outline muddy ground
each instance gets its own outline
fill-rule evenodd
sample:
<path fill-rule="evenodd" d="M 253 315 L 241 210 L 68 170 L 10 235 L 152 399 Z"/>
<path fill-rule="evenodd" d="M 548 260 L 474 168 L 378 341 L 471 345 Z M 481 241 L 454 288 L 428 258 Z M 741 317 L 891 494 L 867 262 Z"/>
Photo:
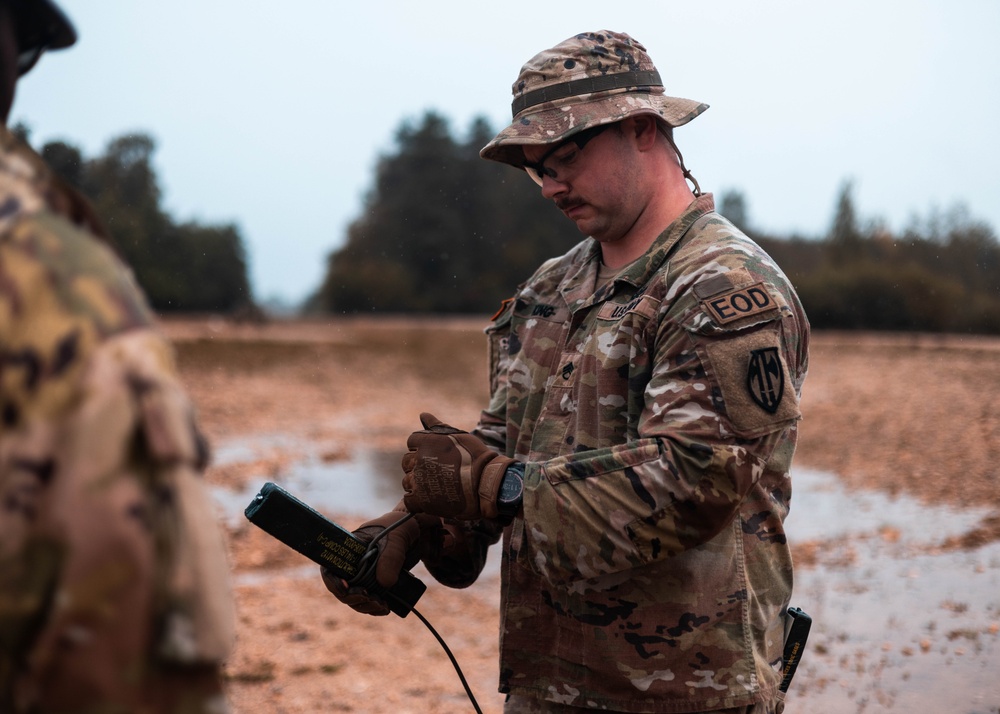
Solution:
<path fill-rule="evenodd" d="M 1000 340 L 931 336 L 814 334 L 796 470 L 801 474 L 801 497 L 791 505 L 802 535 L 793 545 L 797 565 L 796 602 L 817 620 L 789 699 L 788 712 L 950 711 L 965 714 L 1000 712 L 1000 642 Z M 434 638 L 415 617 L 368 618 L 340 606 L 324 589 L 313 565 L 240 518 L 242 500 L 266 480 L 301 483 L 306 468 L 314 489 L 356 467 L 389 471 L 422 409 L 457 425 L 472 426 L 486 398 L 484 320 L 348 320 L 238 325 L 218 320 L 170 321 L 164 327 L 177 346 L 179 365 L 218 458 L 207 474 L 226 520 L 238 619 L 238 641 L 226 671 L 234 712 L 472 712 L 454 669 Z M 431 585 L 417 607 L 449 643 L 485 713 L 500 713 L 503 702 L 497 692 L 497 577 L 493 568 L 468 591 L 451 591 L 435 584 L 418 567 L 415 572 Z M 348 528 L 379 512 L 374 502 L 362 500 L 319 508 Z"/>

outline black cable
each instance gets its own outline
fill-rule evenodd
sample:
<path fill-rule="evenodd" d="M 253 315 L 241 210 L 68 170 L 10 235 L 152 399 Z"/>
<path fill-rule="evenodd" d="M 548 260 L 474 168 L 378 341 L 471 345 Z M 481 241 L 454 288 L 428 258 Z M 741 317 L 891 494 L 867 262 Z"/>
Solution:
<path fill-rule="evenodd" d="M 425 617 L 415 608 L 406 603 L 394 594 L 378 587 L 375 578 L 375 566 L 378 560 L 379 550 L 378 544 L 389 532 L 414 516 L 414 513 L 408 513 L 376 535 L 369 543 L 366 551 L 362 557 L 359 566 L 358 574 L 350 581 L 349 586 L 360 586 L 366 589 L 378 589 L 380 594 L 392 599 L 410 609 L 432 634 L 444 650 L 452 664 L 477 714 L 483 714 L 481 709 L 460 667 L 458 662 L 445 641 Z"/>
<path fill-rule="evenodd" d="M 391 532 L 416 515 L 412 513 L 407 513 L 398 520 L 385 528 L 372 538 L 358 564 L 356 575 L 347 583 L 351 586 L 360 587 L 370 591 L 374 590 L 382 595 L 383 589 L 377 584 L 375 570 L 380 553 L 379 542 Z"/>
<path fill-rule="evenodd" d="M 482 711 L 455 657 L 443 639 L 430 623 L 415 607 L 411 607 L 411 611 L 417 616 L 434 636 L 440 644 L 449 658 L 477 714 L 482 714 Z"/>

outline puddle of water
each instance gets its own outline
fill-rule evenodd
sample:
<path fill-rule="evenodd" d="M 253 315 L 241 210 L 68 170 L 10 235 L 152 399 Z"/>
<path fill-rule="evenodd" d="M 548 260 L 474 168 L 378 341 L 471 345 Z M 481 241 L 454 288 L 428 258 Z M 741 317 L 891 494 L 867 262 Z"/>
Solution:
<path fill-rule="evenodd" d="M 992 511 L 988 508 L 972 509 L 960 509 L 947 506 L 928 507 L 913 498 L 892 496 L 881 492 L 848 490 L 836 476 L 830 473 L 806 469 L 797 469 L 793 472 L 791 509 L 785 524 L 790 536 L 799 541 L 865 535 L 888 529 L 898 530 L 905 538 L 936 543 L 948 537 L 964 534 Z"/>
<path fill-rule="evenodd" d="M 930 508 L 909 497 L 892 497 L 876 492 L 847 491 L 833 474 L 800 469 L 794 472 L 792 508 L 786 526 L 791 543 L 819 542 L 816 565 L 796 568 L 793 602 L 811 615 L 815 624 L 789 696 L 787 712 L 821 711 L 827 714 L 882 712 L 948 712 L 952 714 L 1000 714 L 1000 624 L 1000 542 L 965 551 L 938 552 L 932 547 L 949 537 L 961 535 L 976 526 L 989 509 Z M 390 510 L 401 497 L 400 453 L 360 452 L 350 460 L 328 463 L 301 442 L 275 438 L 268 446 L 284 446 L 304 457 L 273 480 L 321 512 L 341 515 L 348 530 L 364 519 Z M 214 493 L 229 519 L 243 521 L 243 511 L 264 480 L 238 492 L 218 489 Z M 225 444 L 215 454 L 218 464 L 258 458 L 259 441 Z M 485 574 L 497 574 L 499 555 L 494 548 Z"/>
<path fill-rule="evenodd" d="M 952 714 L 983 714 L 1000 712 L 1000 633 L 1000 542 L 972 550 L 940 552 L 931 548 L 948 537 L 966 533 L 990 510 L 924 506 L 913 499 L 870 492 L 847 492 L 834 475 L 800 470 L 794 476 L 792 508 L 786 525 L 791 542 L 822 539 L 818 566 L 796 568 L 793 602 L 814 617 L 813 630 L 789 696 L 788 711 L 820 711 L 832 714 L 863 712 L 948 712 Z"/>
<path fill-rule="evenodd" d="M 229 524 L 242 523 L 244 510 L 266 481 L 273 481 L 321 513 L 360 521 L 392 510 L 402 496 L 402 472 L 400 464 L 402 453 L 371 451 L 361 451 L 354 458 L 328 462 L 311 447 L 295 440 L 271 437 L 263 444 L 242 440 L 222 445 L 216 452 L 214 459 L 218 465 L 253 461 L 261 457 L 261 447 L 285 449 L 303 454 L 302 458 L 280 475 L 253 480 L 240 490 L 217 488 L 212 493 L 221 507 Z M 355 520 L 341 524 L 348 528 Z"/>
<path fill-rule="evenodd" d="M 403 496 L 402 484 L 401 451 L 360 451 L 353 458 L 334 462 L 325 461 L 312 447 L 295 440 L 275 436 L 261 442 L 250 440 L 240 440 L 225 444 L 216 450 L 214 458 L 217 465 L 253 461 L 261 457 L 261 449 L 285 448 L 303 454 L 303 458 L 279 476 L 251 481 L 240 491 L 217 487 L 213 491 L 214 498 L 221 507 L 224 520 L 232 527 L 246 523 L 244 511 L 266 480 L 271 480 L 322 514 L 339 520 L 337 524 L 350 531 L 366 520 L 392 510 Z M 499 549 L 494 547 L 488 555 L 483 576 L 499 576 Z M 419 563 L 414 572 L 428 585 L 432 578 Z M 315 575 L 314 567 L 297 570 L 307 578 Z M 241 575 L 240 584 L 249 579 Z"/>

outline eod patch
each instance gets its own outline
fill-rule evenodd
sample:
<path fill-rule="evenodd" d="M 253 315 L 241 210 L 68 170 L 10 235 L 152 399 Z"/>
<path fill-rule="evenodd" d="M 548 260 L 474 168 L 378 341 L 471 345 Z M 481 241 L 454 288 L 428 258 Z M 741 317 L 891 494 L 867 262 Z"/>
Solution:
<path fill-rule="evenodd" d="M 702 303 L 716 322 L 722 324 L 768 311 L 778 307 L 776 303 L 761 281 L 751 285 L 737 288 L 702 300 Z"/>

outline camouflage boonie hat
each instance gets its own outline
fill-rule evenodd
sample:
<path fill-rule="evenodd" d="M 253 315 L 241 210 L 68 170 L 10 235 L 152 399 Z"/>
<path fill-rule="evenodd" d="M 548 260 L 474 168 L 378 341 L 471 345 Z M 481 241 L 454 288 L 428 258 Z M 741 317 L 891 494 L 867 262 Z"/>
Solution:
<path fill-rule="evenodd" d="M 607 31 L 579 34 L 537 54 L 523 66 L 513 87 L 512 122 L 481 150 L 481 157 L 523 168 L 524 159 L 522 146 L 557 143 L 589 127 L 617 122 L 635 114 L 651 114 L 672 127 L 678 127 L 695 118 L 708 108 L 707 104 L 692 100 L 666 96 L 661 78 L 644 46 L 627 34 Z"/>

